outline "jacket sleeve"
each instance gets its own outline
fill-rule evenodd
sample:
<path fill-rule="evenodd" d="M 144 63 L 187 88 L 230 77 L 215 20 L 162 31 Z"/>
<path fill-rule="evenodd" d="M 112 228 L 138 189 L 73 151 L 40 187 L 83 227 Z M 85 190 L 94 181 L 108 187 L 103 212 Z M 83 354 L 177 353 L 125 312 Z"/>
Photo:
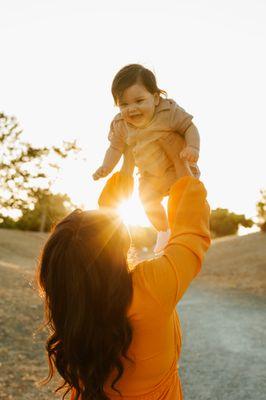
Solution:
<path fill-rule="evenodd" d="M 110 146 L 115 149 L 123 153 L 125 149 L 126 143 L 125 134 L 125 130 L 123 122 L 121 120 L 114 118 L 112 122 L 111 123 L 109 132 L 108 137 L 109 142 L 110 140 Z"/>
<path fill-rule="evenodd" d="M 170 130 L 178 133 L 184 136 L 186 131 L 188 128 L 192 123 L 193 116 L 189 114 L 181 107 L 174 103 L 171 108 L 170 115 Z"/>
<path fill-rule="evenodd" d="M 132 175 L 118 171 L 113 174 L 107 181 L 99 197 L 98 202 L 99 207 L 103 207 L 114 208 L 118 207 L 121 202 L 131 196 L 133 191 L 134 183 L 134 179 Z"/>
<path fill-rule="evenodd" d="M 163 255 L 159 258 L 146 261 L 137 266 L 147 288 L 152 295 L 167 313 L 171 313 L 189 286 L 191 282 L 196 275 L 200 271 L 204 256 L 210 244 L 209 217 L 209 206 L 206 199 L 206 191 L 203 183 L 191 176 L 186 176 L 178 180 L 171 188 L 168 203 L 168 217 L 171 230 L 171 235 Z"/>

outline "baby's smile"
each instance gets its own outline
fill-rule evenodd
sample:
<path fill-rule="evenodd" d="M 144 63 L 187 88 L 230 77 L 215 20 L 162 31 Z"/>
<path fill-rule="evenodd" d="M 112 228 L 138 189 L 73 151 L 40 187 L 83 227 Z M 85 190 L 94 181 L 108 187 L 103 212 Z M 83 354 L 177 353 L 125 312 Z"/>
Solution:
<path fill-rule="evenodd" d="M 137 119 L 142 118 L 142 114 L 132 114 L 134 115 L 130 115 L 129 118 L 134 120 Z"/>
<path fill-rule="evenodd" d="M 137 128 L 143 128 L 148 125 L 153 118 L 157 101 L 159 100 L 156 95 L 151 94 L 142 84 L 136 83 L 125 90 L 123 94 L 119 100 L 119 106 L 122 114 L 127 122 L 131 124 Z"/>
<path fill-rule="evenodd" d="M 142 115 L 144 114 L 133 114 L 135 115 L 130 115 L 128 118 L 128 122 L 138 128 L 142 128 L 147 125 L 150 121 L 148 120 L 146 120 L 145 116 Z"/>

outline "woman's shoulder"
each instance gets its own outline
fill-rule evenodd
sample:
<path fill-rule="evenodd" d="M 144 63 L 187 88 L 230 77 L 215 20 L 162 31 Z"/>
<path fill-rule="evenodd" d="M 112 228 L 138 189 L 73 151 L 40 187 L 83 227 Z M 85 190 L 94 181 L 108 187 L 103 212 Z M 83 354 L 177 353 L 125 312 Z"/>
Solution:
<path fill-rule="evenodd" d="M 132 277 L 132 281 L 135 283 L 139 282 L 143 280 L 143 273 L 146 268 L 147 262 L 148 260 L 146 259 L 135 263 L 134 265 L 130 267 L 130 272 Z"/>
<path fill-rule="evenodd" d="M 152 257 L 148 257 L 145 259 L 137 263 L 133 266 L 131 270 L 132 280 L 135 284 L 142 285 L 146 287 L 149 286 L 148 283 L 150 279 L 150 275 L 152 275 L 154 269 L 158 263 L 158 257 L 154 256 Z"/>

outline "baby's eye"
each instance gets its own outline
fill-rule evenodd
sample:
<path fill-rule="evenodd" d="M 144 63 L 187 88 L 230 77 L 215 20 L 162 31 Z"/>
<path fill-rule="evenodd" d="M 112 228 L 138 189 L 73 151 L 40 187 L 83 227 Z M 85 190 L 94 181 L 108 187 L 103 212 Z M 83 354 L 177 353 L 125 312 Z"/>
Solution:
<path fill-rule="evenodd" d="M 143 100 L 144 99 L 140 99 L 136 101 L 138 102 L 136 103 L 141 103 Z"/>

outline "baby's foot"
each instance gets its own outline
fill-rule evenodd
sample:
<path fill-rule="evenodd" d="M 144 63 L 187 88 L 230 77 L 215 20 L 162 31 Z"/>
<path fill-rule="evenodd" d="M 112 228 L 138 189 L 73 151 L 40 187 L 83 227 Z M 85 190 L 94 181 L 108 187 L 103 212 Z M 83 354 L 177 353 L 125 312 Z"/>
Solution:
<path fill-rule="evenodd" d="M 159 231 L 157 234 L 157 239 L 156 244 L 153 251 L 154 251 L 155 254 L 157 254 L 163 251 L 166 245 L 167 244 L 170 237 L 170 231 L 169 229 L 166 231 Z"/>

